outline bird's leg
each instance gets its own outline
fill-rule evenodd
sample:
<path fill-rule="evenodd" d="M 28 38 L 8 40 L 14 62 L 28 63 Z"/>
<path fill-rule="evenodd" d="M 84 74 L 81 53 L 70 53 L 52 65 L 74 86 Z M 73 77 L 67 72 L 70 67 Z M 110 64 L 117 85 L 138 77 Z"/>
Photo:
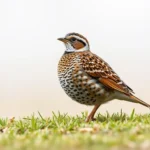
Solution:
<path fill-rule="evenodd" d="M 93 109 L 89 115 L 88 116 L 86 120 L 86 122 L 93 121 L 94 120 L 94 116 L 96 112 L 100 105 L 99 103 L 99 105 L 95 105 Z"/>

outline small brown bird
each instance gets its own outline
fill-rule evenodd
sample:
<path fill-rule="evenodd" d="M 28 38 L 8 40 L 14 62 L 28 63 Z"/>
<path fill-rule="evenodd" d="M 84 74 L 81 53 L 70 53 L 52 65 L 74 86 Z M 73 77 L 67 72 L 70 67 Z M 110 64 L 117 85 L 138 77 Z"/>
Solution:
<path fill-rule="evenodd" d="M 82 104 L 89 105 L 94 105 L 94 107 L 92 111 L 87 118 L 87 122 L 94 119 L 94 115 L 97 110 L 100 106 L 100 105 L 105 103 L 114 99 L 124 100 L 127 101 L 141 104 L 149 108 L 150 108 L 150 105 L 134 96 L 133 94 L 134 94 L 133 90 L 123 82 L 120 78 L 106 62 L 101 58 L 91 52 L 88 40 L 83 36 L 77 33 L 69 33 L 63 38 L 57 38 L 65 44 L 66 48 L 65 52 L 61 58 L 58 65 L 58 74 L 60 83 L 66 94 L 74 100 Z"/>

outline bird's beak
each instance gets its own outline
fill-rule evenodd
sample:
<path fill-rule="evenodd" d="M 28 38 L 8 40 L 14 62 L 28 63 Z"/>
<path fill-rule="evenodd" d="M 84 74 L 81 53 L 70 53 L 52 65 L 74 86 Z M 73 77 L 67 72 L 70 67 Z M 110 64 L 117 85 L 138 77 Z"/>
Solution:
<path fill-rule="evenodd" d="M 65 38 L 58 38 L 57 40 L 61 41 L 65 43 L 69 41 Z"/>

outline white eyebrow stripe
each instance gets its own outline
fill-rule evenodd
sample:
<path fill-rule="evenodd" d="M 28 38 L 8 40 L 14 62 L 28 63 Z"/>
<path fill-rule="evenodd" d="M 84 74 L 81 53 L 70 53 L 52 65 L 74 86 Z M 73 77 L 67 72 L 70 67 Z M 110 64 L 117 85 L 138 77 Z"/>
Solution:
<path fill-rule="evenodd" d="M 89 45 L 86 40 L 78 36 L 74 35 L 70 35 L 69 37 L 73 37 L 82 41 L 87 45 Z"/>
<path fill-rule="evenodd" d="M 87 44 L 88 44 L 86 40 L 82 38 L 81 38 L 78 36 L 74 36 L 75 38 L 80 40 Z"/>
<path fill-rule="evenodd" d="M 77 39 L 78 40 L 79 40 L 83 41 L 86 45 L 82 48 L 77 50 L 72 46 L 70 42 L 68 42 L 65 44 L 67 49 L 66 48 L 66 52 L 84 52 L 82 51 L 90 50 L 89 43 L 83 38 L 79 36 L 75 35 L 68 35 L 70 36 L 66 36 L 66 38 L 70 38 L 73 37 Z"/>

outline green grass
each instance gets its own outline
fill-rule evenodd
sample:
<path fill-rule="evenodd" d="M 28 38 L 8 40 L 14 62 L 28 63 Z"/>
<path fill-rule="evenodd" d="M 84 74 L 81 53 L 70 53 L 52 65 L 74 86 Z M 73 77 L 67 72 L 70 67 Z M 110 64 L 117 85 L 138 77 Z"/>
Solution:
<path fill-rule="evenodd" d="M 150 114 L 140 115 L 136 115 L 133 109 L 131 115 L 127 115 L 122 112 L 111 115 L 107 112 L 105 115 L 99 114 L 96 117 L 97 120 L 95 122 L 85 123 L 85 119 L 88 113 L 82 113 L 81 116 L 72 117 L 66 114 L 55 114 L 54 112 L 51 118 L 45 118 L 39 113 L 38 118 L 34 115 L 20 119 L 14 119 L 16 118 L 8 119 L 0 119 L 0 150 L 59 150 L 57 149 L 66 150 L 90 150 L 88 149 L 97 150 L 108 150 L 106 149 L 117 150 L 135 149 L 137 150 L 141 149 L 148 150 L 150 149 Z"/>

